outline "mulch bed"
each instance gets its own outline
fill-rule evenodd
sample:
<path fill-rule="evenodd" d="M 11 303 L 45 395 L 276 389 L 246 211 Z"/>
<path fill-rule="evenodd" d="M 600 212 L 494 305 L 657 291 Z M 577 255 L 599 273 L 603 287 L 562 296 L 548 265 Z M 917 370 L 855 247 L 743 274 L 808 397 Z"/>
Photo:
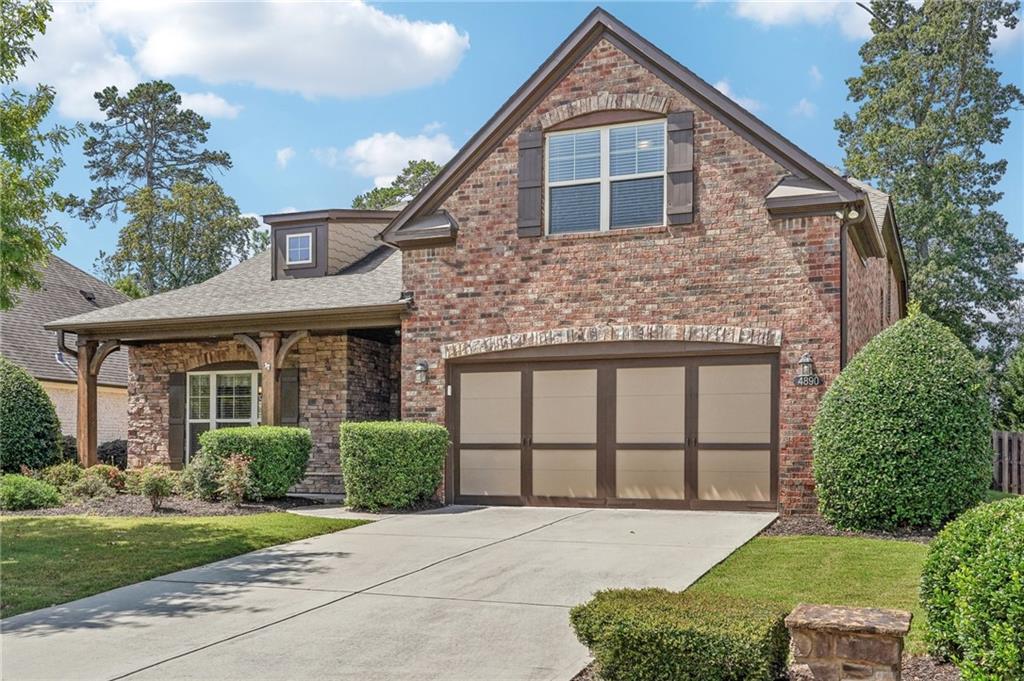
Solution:
<path fill-rule="evenodd" d="M 318 503 L 307 499 L 287 498 L 258 503 L 245 503 L 237 507 L 228 503 L 210 502 L 178 496 L 165 499 L 160 510 L 153 512 L 149 498 L 137 495 L 120 494 L 108 499 L 93 499 L 81 500 L 58 507 L 5 513 L 5 515 L 50 516 L 80 515 L 103 516 L 135 516 L 158 517 L 249 515 L 285 510 Z"/>
<path fill-rule="evenodd" d="M 903 681 L 961 681 L 960 672 L 951 664 L 941 664 L 927 656 L 906 656 L 903 660 L 902 677 Z M 787 677 L 788 681 L 814 681 L 809 669 L 804 665 L 792 665 L 789 670 Z M 600 681 L 592 663 L 574 677 L 572 681 Z"/>
<path fill-rule="evenodd" d="M 891 532 L 883 532 L 879 531 L 867 532 L 847 531 L 838 529 L 830 525 L 819 515 L 793 515 L 780 517 L 761 532 L 761 536 L 793 536 L 802 535 L 825 536 L 840 536 L 861 537 L 928 543 L 934 538 L 936 531 L 927 529 L 903 529 Z"/>

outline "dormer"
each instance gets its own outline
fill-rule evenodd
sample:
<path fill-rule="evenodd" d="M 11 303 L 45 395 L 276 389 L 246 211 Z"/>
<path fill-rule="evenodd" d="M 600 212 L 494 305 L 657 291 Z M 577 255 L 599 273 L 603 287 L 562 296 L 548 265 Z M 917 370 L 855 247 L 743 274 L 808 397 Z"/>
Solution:
<path fill-rule="evenodd" d="M 375 237 L 398 215 L 397 211 L 343 209 L 297 212 L 266 215 L 263 219 L 271 227 L 272 280 L 329 276 L 337 274 L 380 248 L 381 244 Z"/>

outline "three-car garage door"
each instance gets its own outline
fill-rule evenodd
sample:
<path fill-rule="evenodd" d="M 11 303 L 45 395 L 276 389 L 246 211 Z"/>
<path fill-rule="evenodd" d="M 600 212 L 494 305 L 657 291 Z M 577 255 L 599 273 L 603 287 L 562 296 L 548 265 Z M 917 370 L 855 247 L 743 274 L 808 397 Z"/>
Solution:
<path fill-rule="evenodd" d="M 453 366 L 449 424 L 454 442 L 453 486 L 455 502 L 545 505 L 602 505 L 672 508 L 774 508 L 777 497 L 777 359 L 776 355 L 687 358 L 616 359 L 570 361 L 481 363 Z"/>

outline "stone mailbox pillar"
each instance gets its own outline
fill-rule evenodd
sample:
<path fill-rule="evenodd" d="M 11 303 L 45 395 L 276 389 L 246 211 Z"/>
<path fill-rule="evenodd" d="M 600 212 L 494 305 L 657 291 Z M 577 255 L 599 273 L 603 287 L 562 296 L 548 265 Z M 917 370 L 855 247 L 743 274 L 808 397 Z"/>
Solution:
<path fill-rule="evenodd" d="M 791 634 L 795 661 L 809 666 L 816 681 L 900 681 L 903 641 L 910 628 L 912 615 L 907 611 L 800 604 L 787 616 L 785 623 Z"/>

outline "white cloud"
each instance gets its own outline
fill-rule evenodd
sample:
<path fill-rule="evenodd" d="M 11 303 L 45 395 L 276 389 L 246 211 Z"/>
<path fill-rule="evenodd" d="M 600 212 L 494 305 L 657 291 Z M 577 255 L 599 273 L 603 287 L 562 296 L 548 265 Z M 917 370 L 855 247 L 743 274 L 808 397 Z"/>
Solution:
<path fill-rule="evenodd" d="M 815 84 L 820 84 L 823 80 L 823 76 L 817 65 L 812 65 L 809 71 L 809 75 Z"/>
<path fill-rule="evenodd" d="M 290 161 L 295 155 L 295 151 L 293 147 L 288 146 L 277 150 L 275 154 L 277 166 L 282 169 L 286 168 Z"/>
<path fill-rule="evenodd" d="M 343 151 L 336 147 L 331 146 L 327 147 L 319 147 L 311 149 L 311 153 L 315 160 L 324 165 L 330 168 L 335 168 L 339 163 L 343 157 Z"/>
<path fill-rule="evenodd" d="M 57 92 L 57 111 L 64 117 L 76 119 L 98 119 L 102 116 L 93 94 L 107 86 L 114 85 L 123 91 L 129 89 L 141 80 L 136 69 L 125 56 L 119 53 L 113 41 L 106 33 L 89 6 L 57 3 L 54 8 L 53 18 L 44 34 L 38 37 L 32 44 L 38 56 L 19 73 L 19 80 L 22 85 L 34 86 L 37 82 L 53 86 Z"/>
<path fill-rule="evenodd" d="M 725 78 L 713 84 L 715 88 L 744 108 L 751 112 L 755 112 L 761 109 L 763 105 L 759 100 L 755 99 L 738 96 L 732 89 L 730 83 Z"/>
<path fill-rule="evenodd" d="M 181 93 L 182 108 L 190 109 L 207 118 L 225 118 L 232 119 L 236 118 L 243 108 L 241 105 L 234 105 L 212 92 L 203 93 Z"/>
<path fill-rule="evenodd" d="M 360 0 L 341 3 L 191 3 L 163 1 L 110 0 L 99 3 L 57 3 L 46 33 L 33 43 L 38 57 L 21 75 L 22 84 L 48 83 L 58 90 L 58 112 L 70 118 L 99 118 L 92 94 L 110 84 L 126 90 L 144 79 L 190 77 L 209 84 L 244 83 L 271 90 L 298 93 L 311 98 L 319 96 L 348 97 L 379 95 L 424 86 L 447 78 L 454 72 L 469 46 L 469 36 L 446 22 L 415 21 L 371 7 Z M 238 113 L 226 101 L 217 111 Z"/>
<path fill-rule="evenodd" d="M 814 117 L 817 112 L 817 105 L 805 98 L 801 98 L 791 110 L 793 115 L 809 118 Z"/>
<path fill-rule="evenodd" d="M 1024 35 L 1024 29 L 1019 22 L 1016 27 L 1011 29 L 1002 24 L 998 25 L 995 39 L 993 42 L 993 48 L 1000 51 L 1008 49 L 1016 43 L 1021 40 L 1022 35 Z"/>
<path fill-rule="evenodd" d="M 832 1 L 820 0 L 741 0 L 734 5 L 734 11 L 737 16 L 748 19 L 767 27 L 808 23 L 819 26 L 835 23 L 846 38 L 863 40 L 871 37 L 870 22 L 870 15 L 853 0 Z"/>
<path fill-rule="evenodd" d="M 454 154 L 456 150 L 447 134 L 437 133 L 432 135 L 422 134 L 409 137 L 405 137 L 395 132 L 377 133 L 357 141 L 342 152 L 345 159 L 357 175 L 374 179 L 375 186 L 386 186 L 391 183 L 410 160 L 426 159 L 440 163 L 447 162 Z M 333 147 L 314 151 L 314 157 L 332 168 L 340 161 L 339 151 Z"/>

